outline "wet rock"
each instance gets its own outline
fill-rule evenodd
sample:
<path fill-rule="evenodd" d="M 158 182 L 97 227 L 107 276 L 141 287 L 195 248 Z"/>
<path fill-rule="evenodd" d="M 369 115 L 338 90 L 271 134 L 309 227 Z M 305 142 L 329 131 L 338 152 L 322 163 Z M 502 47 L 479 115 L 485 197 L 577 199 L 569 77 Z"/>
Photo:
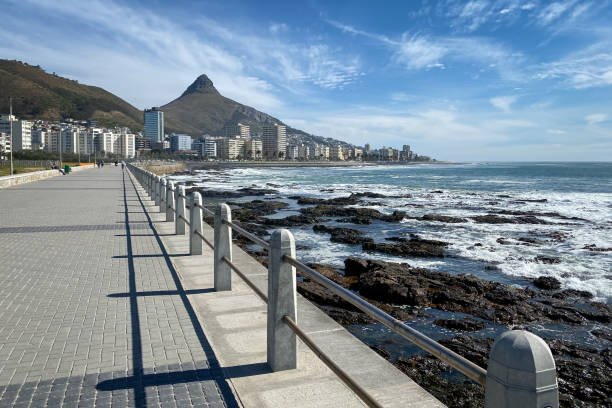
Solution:
<path fill-rule="evenodd" d="M 549 201 L 546 199 L 518 199 L 512 202 L 516 203 L 546 203 Z"/>
<path fill-rule="evenodd" d="M 434 321 L 435 325 L 455 330 L 460 330 L 470 332 L 474 332 L 482 329 L 486 326 L 483 322 L 476 320 L 472 318 L 465 318 L 460 320 L 448 319 L 439 319 Z"/>
<path fill-rule="evenodd" d="M 591 334 L 596 337 L 607 341 L 612 343 L 612 330 L 596 329 L 591 331 Z"/>
<path fill-rule="evenodd" d="M 553 290 L 560 289 L 561 285 L 560 281 L 554 277 L 548 276 L 541 276 L 537 278 L 536 278 L 533 283 L 537 288 L 545 290 Z"/>
<path fill-rule="evenodd" d="M 384 243 L 364 243 L 361 248 L 366 251 L 378 252 L 397 256 L 412 257 L 445 257 L 444 248 L 450 244 L 444 242 L 431 240 L 426 240 L 418 238 L 408 239 L 395 237 L 389 239 L 393 240 L 395 238 L 401 242 L 396 244 Z"/>
<path fill-rule="evenodd" d="M 262 220 L 263 224 L 271 226 L 286 227 L 298 226 L 319 223 L 317 222 L 321 222 L 321 219 L 317 217 L 308 215 L 292 215 L 287 217 L 278 219 L 273 219 L 267 218 Z"/>
<path fill-rule="evenodd" d="M 423 355 L 419 354 L 406 358 L 398 358 L 393 364 L 401 371 L 411 378 L 419 385 L 429 392 L 449 408 L 480 408 L 484 407 L 484 391 L 483 387 L 470 381 L 456 382 L 449 380 L 455 372 L 450 366 L 438 359 L 428 354 Z"/>
<path fill-rule="evenodd" d="M 561 260 L 560 259 L 556 257 L 546 256 L 536 256 L 533 260 L 534 262 L 546 264 L 560 264 Z"/>
<path fill-rule="evenodd" d="M 502 269 L 498 266 L 494 265 L 487 265 L 483 268 L 486 270 L 494 271 L 498 271 Z"/>
<path fill-rule="evenodd" d="M 367 243 L 373 243 L 373 240 L 371 238 L 363 236 L 363 232 L 358 230 L 347 228 L 335 227 L 329 227 L 319 224 L 312 227 L 315 232 L 327 233 L 331 234 L 330 241 L 334 242 L 350 244 L 351 245 L 357 245 Z"/>
<path fill-rule="evenodd" d="M 278 194 L 279 192 L 278 190 L 272 189 L 255 188 L 251 187 L 246 187 L 248 188 L 241 188 L 236 190 L 238 193 L 244 196 L 260 196 L 270 194 Z"/>
<path fill-rule="evenodd" d="M 485 215 L 468 217 L 473 220 L 477 223 L 492 224 L 540 224 L 545 225 L 550 223 L 546 221 L 533 216 L 526 215 L 526 216 L 507 217 L 503 217 L 498 215 L 490 214 Z"/>
<path fill-rule="evenodd" d="M 473 220 L 478 223 L 497 224 L 509 224 L 514 223 L 512 219 L 508 217 L 502 217 L 494 215 L 480 215 L 482 216 L 477 216 L 469 217 Z"/>
<path fill-rule="evenodd" d="M 363 273 L 366 273 L 368 270 L 368 264 L 367 260 L 360 258 L 350 257 L 345 259 L 344 263 L 345 267 L 344 270 L 345 276 L 359 276 Z"/>
<path fill-rule="evenodd" d="M 430 214 L 426 214 L 421 217 L 421 220 L 426 221 L 436 221 L 446 223 L 460 223 L 467 222 L 467 219 L 458 217 Z"/>
<path fill-rule="evenodd" d="M 610 252 L 612 251 L 612 247 L 610 248 L 600 248 L 598 247 L 594 244 L 587 244 L 589 245 L 585 245 L 582 249 L 591 251 L 592 252 Z"/>
<path fill-rule="evenodd" d="M 587 291 L 583 291 L 574 289 L 566 289 L 562 291 L 554 294 L 553 293 L 553 297 L 558 299 L 577 298 L 585 298 L 589 299 L 593 297 L 593 294 Z"/>
<path fill-rule="evenodd" d="M 377 210 L 368 208 L 347 208 L 339 206 L 329 205 L 316 205 L 318 206 L 303 208 L 301 210 L 302 214 L 310 216 L 321 217 L 361 217 L 390 222 L 399 222 L 405 217 L 406 213 L 402 211 L 395 211 L 391 214 L 384 214 Z"/>
<path fill-rule="evenodd" d="M 367 225 L 371 224 L 371 220 L 369 218 L 365 217 L 350 217 L 346 218 L 341 218 L 336 220 L 337 222 L 344 223 Z"/>
<path fill-rule="evenodd" d="M 522 237 L 518 238 L 518 242 L 519 241 L 527 244 L 540 245 L 544 243 L 540 240 L 534 238 L 528 237 Z"/>
<path fill-rule="evenodd" d="M 507 240 L 508 239 L 502 238 L 501 237 L 497 239 L 496 242 L 501 245 L 512 245 L 512 242 Z"/>

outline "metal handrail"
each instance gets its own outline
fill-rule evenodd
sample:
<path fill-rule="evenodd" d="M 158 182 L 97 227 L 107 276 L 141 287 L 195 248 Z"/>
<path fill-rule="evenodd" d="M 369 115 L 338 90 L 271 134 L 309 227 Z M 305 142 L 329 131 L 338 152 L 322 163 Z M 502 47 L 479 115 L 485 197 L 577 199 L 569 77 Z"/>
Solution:
<path fill-rule="evenodd" d="M 222 220 L 222 222 L 238 232 L 239 233 L 257 244 L 268 250 L 270 249 L 270 244 L 264 240 L 249 232 L 243 228 L 237 225 L 232 222 L 226 220 Z"/>
<path fill-rule="evenodd" d="M 179 215 L 178 217 L 182 219 L 187 225 L 191 225 L 190 224 L 189 220 L 184 217 L 185 216 Z"/>
<path fill-rule="evenodd" d="M 210 248 L 210 249 L 214 250 L 214 245 L 209 242 L 200 232 L 201 231 L 195 230 L 194 233 L 200 237 Z"/>
<path fill-rule="evenodd" d="M 367 391 L 358 384 L 343 370 L 332 361 L 311 339 L 296 323 L 293 319 L 286 315 L 281 319 L 313 352 L 322 362 L 326 365 L 360 398 L 370 407 L 375 408 L 382 408 L 382 405 L 377 402 Z"/>
<path fill-rule="evenodd" d="M 209 214 L 209 215 L 214 216 L 215 214 L 214 212 L 207 208 L 206 208 L 199 204 L 194 204 L 193 206 L 201 209 Z"/>
<path fill-rule="evenodd" d="M 327 278 L 296 259 L 287 255 L 283 255 L 282 260 L 298 269 L 316 282 L 324 286 L 332 292 L 400 335 L 431 354 L 450 365 L 474 381 L 484 386 L 486 382 L 486 370 L 447 348 L 416 330 L 411 328 L 360 297 Z"/>
<path fill-rule="evenodd" d="M 221 259 L 228 264 L 232 270 L 234 270 L 238 275 L 265 303 L 268 303 L 268 299 L 267 295 L 262 292 L 252 281 L 250 281 L 244 273 L 225 256 Z"/>

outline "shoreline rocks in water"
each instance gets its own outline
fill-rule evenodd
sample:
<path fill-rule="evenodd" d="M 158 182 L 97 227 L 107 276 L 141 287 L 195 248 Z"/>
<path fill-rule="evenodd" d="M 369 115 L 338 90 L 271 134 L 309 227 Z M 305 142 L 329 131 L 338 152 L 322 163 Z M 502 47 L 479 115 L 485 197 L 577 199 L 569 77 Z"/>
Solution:
<path fill-rule="evenodd" d="M 326 233 L 330 233 L 331 235 L 330 241 L 335 242 L 341 243 L 345 243 L 351 245 L 358 245 L 368 243 L 373 243 L 373 239 L 368 237 L 364 237 L 362 231 L 357 230 L 349 228 L 345 228 L 337 227 L 335 228 L 326 226 L 321 224 L 313 225 L 313 229 L 315 232 Z"/>
<path fill-rule="evenodd" d="M 440 241 L 432 240 L 427 240 L 416 237 L 409 239 L 401 237 L 392 237 L 387 239 L 399 243 L 381 243 L 367 242 L 362 245 L 363 251 L 378 252 L 391 255 L 406 257 L 445 257 L 444 248 L 451 244 Z"/>

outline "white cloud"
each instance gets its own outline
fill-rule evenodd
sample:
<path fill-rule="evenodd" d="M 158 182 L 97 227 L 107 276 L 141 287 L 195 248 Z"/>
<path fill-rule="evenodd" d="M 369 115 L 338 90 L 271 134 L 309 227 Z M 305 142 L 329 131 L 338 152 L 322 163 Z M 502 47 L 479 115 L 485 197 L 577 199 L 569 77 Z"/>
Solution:
<path fill-rule="evenodd" d="M 284 23 L 271 23 L 269 27 L 269 31 L 274 34 L 283 33 L 287 32 L 289 29 L 288 25 Z"/>
<path fill-rule="evenodd" d="M 549 134 L 556 135 L 562 135 L 566 133 L 566 131 L 558 129 L 548 129 L 545 131 Z"/>
<path fill-rule="evenodd" d="M 495 107 L 505 112 L 510 112 L 511 110 L 511 105 L 517 100 L 517 96 L 497 96 L 499 97 L 494 97 L 489 100 L 490 103 Z"/>
<path fill-rule="evenodd" d="M 586 116 L 585 119 L 589 125 L 592 125 L 597 124 L 603 122 L 607 120 L 607 115 L 602 113 L 597 113 L 595 114 L 591 114 Z"/>
<path fill-rule="evenodd" d="M 571 86 L 577 89 L 612 85 L 612 53 L 605 50 L 609 50 L 610 42 L 605 42 L 591 47 L 582 51 L 568 56 L 558 61 L 537 66 L 536 71 L 535 78 L 540 79 L 561 79 Z"/>
<path fill-rule="evenodd" d="M 427 38 L 416 36 L 409 36 L 405 33 L 399 43 L 396 51 L 392 58 L 394 62 L 402 65 L 409 69 L 421 69 L 441 66 L 440 60 L 450 51 L 444 45 L 431 41 Z"/>
<path fill-rule="evenodd" d="M 533 3 L 526 3 L 520 7 L 522 11 L 523 10 L 531 10 L 535 8 L 537 6 Z"/>
<path fill-rule="evenodd" d="M 572 7 L 576 2 L 576 0 L 572 0 L 568 1 L 564 1 L 556 2 L 550 4 L 540 11 L 538 18 L 539 23 L 543 25 L 547 25 L 558 19 L 560 17 Z"/>

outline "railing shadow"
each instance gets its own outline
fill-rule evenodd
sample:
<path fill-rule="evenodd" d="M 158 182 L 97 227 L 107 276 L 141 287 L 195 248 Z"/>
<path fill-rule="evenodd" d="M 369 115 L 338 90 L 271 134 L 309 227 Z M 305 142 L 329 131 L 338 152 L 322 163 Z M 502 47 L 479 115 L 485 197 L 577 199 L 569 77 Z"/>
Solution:
<path fill-rule="evenodd" d="M 271 372 L 265 363 L 222 368 L 200 325 L 196 314 L 187 297 L 190 293 L 205 293 L 211 289 L 194 290 L 186 291 L 183 287 L 181 282 L 162 241 L 154 226 L 131 176 L 128 176 L 147 221 L 137 221 L 135 222 L 147 223 L 152 232 L 161 251 L 163 257 L 172 276 L 177 291 L 163 291 L 137 292 L 134 259 L 142 256 L 134 255 L 132 246 L 126 183 L 124 171 L 123 176 L 123 187 L 125 210 L 125 225 L 127 248 L 127 256 L 129 275 L 129 293 L 110 294 L 109 297 L 129 297 L 132 329 L 132 350 L 133 375 L 129 377 L 103 381 L 97 384 L 97 390 L 134 389 L 135 397 L 135 406 L 140 407 L 146 407 L 145 386 L 164 385 L 196 381 L 202 378 L 211 379 L 215 382 L 220 393 L 225 401 L 226 407 L 235 407 L 239 406 L 231 389 L 225 380 L 228 378 L 262 374 Z M 159 374 L 145 374 L 143 364 L 140 320 L 138 310 L 138 296 L 154 296 L 167 294 L 179 296 L 186 310 L 200 344 L 207 358 L 208 368 L 196 370 L 189 370 Z"/>

